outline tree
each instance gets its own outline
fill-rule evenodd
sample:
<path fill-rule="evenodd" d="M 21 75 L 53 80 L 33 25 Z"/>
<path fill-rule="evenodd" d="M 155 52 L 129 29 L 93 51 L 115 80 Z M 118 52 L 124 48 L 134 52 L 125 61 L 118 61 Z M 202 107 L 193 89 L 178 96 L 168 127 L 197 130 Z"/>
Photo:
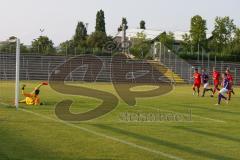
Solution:
<path fill-rule="evenodd" d="M 64 55 L 70 54 L 74 54 L 75 52 L 75 48 L 74 41 L 72 40 L 68 40 L 60 44 L 60 45 L 59 53 L 62 54 L 66 54 Z"/>
<path fill-rule="evenodd" d="M 231 50 L 230 53 L 232 55 L 236 55 L 240 56 L 240 28 L 237 28 L 235 31 L 234 39 L 233 40 L 231 45 L 229 45 Z"/>
<path fill-rule="evenodd" d="M 151 48 L 151 44 L 149 40 L 146 39 L 146 35 L 143 33 L 137 33 L 137 38 L 136 36 L 133 40 L 133 44 L 130 49 L 130 53 L 134 55 L 135 57 L 140 58 L 145 58 L 148 54 Z"/>
<path fill-rule="evenodd" d="M 141 20 L 140 23 L 140 29 L 146 29 L 145 25 L 145 21 L 143 20 Z"/>
<path fill-rule="evenodd" d="M 84 45 L 85 40 L 86 42 L 87 36 L 87 30 L 83 22 L 78 22 L 75 32 L 75 34 L 73 38 L 74 43 L 75 47 L 78 47 L 80 44 L 80 46 Z"/>
<path fill-rule="evenodd" d="M 72 39 L 70 40 L 65 41 L 60 44 L 58 52 L 61 54 L 77 54 L 81 53 L 88 47 L 87 44 L 87 37 L 88 39 L 87 31 L 86 27 L 84 23 L 80 21 L 77 25 L 75 31 L 75 33 Z"/>
<path fill-rule="evenodd" d="M 206 48 L 206 31 L 207 29 L 206 24 L 206 20 L 204 20 L 201 16 L 197 15 L 193 17 L 192 18 L 191 20 L 190 35 L 192 43 L 193 46 L 195 51 L 199 49 L 200 46 Z"/>
<path fill-rule="evenodd" d="M 233 42 L 234 40 L 234 43 L 236 43 L 240 44 L 240 28 L 238 28 L 235 30 L 235 34 Z"/>
<path fill-rule="evenodd" d="M 33 40 L 35 41 L 32 41 L 32 48 L 31 48 L 33 52 L 35 52 L 43 54 L 50 54 L 55 53 L 56 50 L 55 49 L 53 45 L 55 44 L 46 36 L 40 36 L 39 38 Z"/>
<path fill-rule="evenodd" d="M 128 24 L 127 26 L 128 23 L 126 17 L 123 17 L 122 20 L 122 22 L 118 29 L 119 32 L 122 31 L 122 25 L 125 24 L 125 29 L 128 29 Z"/>
<path fill-rule="evenodd" d="M 105 23 L 105 19 L 104 12 L 105 11 L 101 10 L 99 12 L 98 10 L 96 17 L 96 21 L 95 32 L 102 32 L 106 34 Z"/>
<path fill-rule="evenodd" d="M 210 43 L 211 48 L 212 48 L 217 52 L 222 52 L 225 47 L 227 47 L 227 45 L 233 41 L 233 36 L 236 29 L 236 27 L 234 23 L 233 24 L 233 19 L 231 19 L 228 17 L 217 17 L 215 20 L 215 24 L 214 29 L 212 33 L 212 39 Z"/>
<path fill-rule="evenodd" d="M 161 33 L 159 37 L 159 41 L 167 47 L 172 50 L 173 49 L 174 39 L 174 34 L 171 32 L 168 33 L 164 32 L 162 33 Z"/>
<path fill-rule="evenodd" d="M 192 43 L 190 35 L 186 33 L 187 34 L 184 34 L 182 38 L 183 38 L 183 43 L 182 41 L 181 46 L 184 52 L 190 52 L 192 47 Z"/>
<path fill-rule="evenodd" d="M 103 48 L 105 43 L 106 43 L 107 39 L 107 37 L 105 33 L 96 31 L 97 32 L 93 32 L 89 37 L 87 41 L 88 46 L 92 48 L 96 48 L 101 49 Z"/>
<path fill-rule="evenodd" d="M 16 42 L 11 42 L 11 40 L 15 40 L 17 38 L 14 36 L 10 36 L 12 37 L 9 37 L 7 41 L 9 41 L 0 45 L 0 51 L 4 53 L 15 53 L 16 51 Z M 28 47 L 27 49 L 27 46 L 22 43 L 20 45 L 20 52 L 23 53 L 29 53 L 30 51 Z"/>

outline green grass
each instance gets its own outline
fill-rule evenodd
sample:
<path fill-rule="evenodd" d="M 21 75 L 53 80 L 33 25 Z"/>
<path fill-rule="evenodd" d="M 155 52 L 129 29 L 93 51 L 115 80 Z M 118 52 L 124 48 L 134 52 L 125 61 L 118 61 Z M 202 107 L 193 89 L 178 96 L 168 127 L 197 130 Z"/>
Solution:
<path fill-rule="evenodd" d="M 170 93 L 164 96 L 148 98 L 137 99 L 137 106 L 130 107 L 120 99 L 118 106 L 115 110 L 99 118 L 85 122 L 71 123 L 62 121 L 57 118 L 54 111 L 54 107 L 56 103 L 63 99 L 70 99 L 75 100 L 71 111 L 78 112 L 84 112 L 93 108 L 101 102 L 96 99 L 78 96 L 64 95 L 57 93 L 48 87 L 41 88 L 41 99 L 47 105 L 39 106 L 29 106 L 21 105 L 21 109 L 17 111 L 9 105 L 4 104 L 0 104 L 0 160 L 10 159 L 25 160 L 86 160 L 116 160 L 129 159 L 133 160 L 188 159 L 200 160 L 207 159 L 239 159 L 240 155 L 240 130 L 239 126 L 240 120 L 240 112 L 239 101 L 240 103 L 239 88 L 235 89 L 237 94 L 233 96 L 232 100 L 228 105 L 224 103 L 220 106 L 215 106 L 217 99 L 208 96 L 204 98 L 192 96 L 191 91 L 191 86 L 186 85 L 184 86 L 178 86 Z M 124 113 L 162 113 L 169 114 L 172 112 L 187 116 L 190 108 L 192 112 L 192 120 L 174 121 L 163 120 L 163 121 L 148 122 L 124 121 L 120 119 L 120 115 Z M 13 82 L 8 82 L 0 81 L 0 102 L 12 103 L 14 90 L 13 86 Z M 116 92 L 111 84 L 103 83 L 86 83 L 81 85 L 92 88 L 109 92 L 117 96 Z M 36 85 L 36 82 L 26 82 L 28 91 Z M 135 89 L 138 90 L 146 89 L 146 87 Z"/>

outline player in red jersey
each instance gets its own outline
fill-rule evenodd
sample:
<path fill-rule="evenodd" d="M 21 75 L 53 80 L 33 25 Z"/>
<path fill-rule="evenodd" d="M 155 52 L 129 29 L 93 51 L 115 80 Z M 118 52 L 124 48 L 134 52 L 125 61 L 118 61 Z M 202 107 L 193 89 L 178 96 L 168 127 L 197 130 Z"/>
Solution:
<path fill-rule="evenodd" d="M 198 69 L 195 69 L 195 71 L 193 75 L 194 80 L 193 89 L 193 95 L 195 95 L 196 89 L 197 88 L 198 97 L 200 93 L 201 79 L 201 75 L 198 71 Z"/>
<path fill-rule="evenodd" d="M 216 92 L 216 91 L 220 91 L 219 84 L 220 86 L 220 74 L 215 68 L 214 66 L 212 75 L 214 87 L 213 94 L 217 93 Z"/>
<path fill-rule="evenodd" d="M 231 74 L 230 70 L 227 68 L 226 72 L 228 81 L 229 81 L 229 89 L 228 96 L 228 100 L 231 100 L 231 94 L 235 94 L 233 90 L 233 76 Z"/>

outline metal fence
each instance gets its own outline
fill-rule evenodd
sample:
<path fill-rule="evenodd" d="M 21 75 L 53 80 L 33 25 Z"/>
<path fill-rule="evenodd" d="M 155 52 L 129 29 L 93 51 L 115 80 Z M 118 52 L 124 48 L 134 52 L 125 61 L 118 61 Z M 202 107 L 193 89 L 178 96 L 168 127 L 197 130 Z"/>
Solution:
<path fill-rule="evenodd" d="M 184 79 L 186 82 L 191 83 L 193 82 L 192 76 L 195 68 L 201 69 L 203 68 L 207 69 L 208 73 L 212 76 L 212 71 L 214 67 L 221 73 L 224 73 L 228 67 L 230 69 L 232 74 L 234 78 L 234 83 L 238 85 L 240 84 L 240 63 L 235 62 L 231 62 L 217 61 L 217 58 L 215 61 L 205 60 L 189 60 L 187 61 L 179 57 L 174 53 L 166 47 L 160 44 L 156 47 L 155 52 L 155 58 L 161 63 L 170 69 Z M 210 82 L 212 82 L 211 78 L 210 77 Z"/>
<path fill-rule="evenodd" d="M 228 67 L 229 70 L 230 68 L 231 73 L 233 76 L 234 80 L 234 84 L 239 85 L 240 85 L 240 63 L 232 62 L 216 61 L 207 61 L 201 62 L 197 60 L 190 60 L 189 63 L 196 68 L 205 68 L 211 76 L 213 68 L 217 68 L 215 69 L 221 73 L 224 73 Z"/>
<path fill-rule="evenodd" d="M 157 59 L 160 63 L 164 65 L 170 69 L 175 73 L 177 74 L 183 79 L 187 82 L 189 83 L 193 80 L 191 79 L 193 71 L 193 66 L 189 63 L 183 59 L 179 57 L 170 50 L 165 46 L 160 43 L 156 46 L 154 53 L 155 51 L 155 59 Z"/>
<path fill-rule="evenodd" d="M 76 56 L 48 56 L 38 55 L 22 54 L 20 57 L 20 80 L 48 80 L 51 74 L 55 71 L 57 67 L 64 64 L 72 58 Z M 119 75 L 123 74 L 128 73 L 128 78 L 132 80 L 132 82 L 138 82 L 137 77 L 141 77 L 143 75 L 148 75 L 143 78 L 141 78 L 141 82 L 152 82 L 154 83 L 159 82 L 159 78 L 164 81 L 170 81 L 164 74 L 159 72 L 154 65 L 151 65 L 148 61 L 144 60 L 134 60 L 128 59 L 126 64 L 126 60 L 119 59 L 113 63 L 118 64 L 119 70 L 116 71 L 120 74 Z M 85 75 L 87 71 L 91 73 L 96 72 L 100 67 L 100 71 L 94 81 L 103 82 L 110 82 L 112 74 L 112 57 L 98 56 L 97 58 L 101 58 L 102 64 L 94 67 L 88 65 L 98 65 L 94 63 L 94 59 L 89 58 L 84 60 L 86 62 L 81 62 L 78 64 L 69 65 L 69 70 L 76 68 L 75 70 L 69 73 L 65 80 L 70 81 L 85 81 L 86 79 Z M 0 54 L 0 80 L 15 80 L 15 54 Z M 92 79 L 90 76 L 89 78 L 90 82 Z"/>
<path fill-rule="evenodd" d="M 177 74 L 187 82 L 192 83 L 193 79 L 191 78 L 193 74 L 195 68 L 206 68 L 211 75 L 212 73 L 212 68 L 215 67 L 218 71 L 222 73 L 228 68 L 231 70 L 234 78 L 234 83 L 240 85 L 240 63 L 235 63 L 219 61 L 206 61 L 202 62 L 197 61 L 186 61 L 180 58 L 170 51 L 162 48 L 162 52 L 160 49 L 156 58 L 160 58 L 160 63 L 170 69 Z M 57 66 L 63 64 L 72 57 L 70 56 L 52 56 L 34 55 L 21 55 L 20 80 L 48 80 L 51 74 Z M 0 80 L 11 80 L 15 79 L 15 54 L 0 54 Z M 96 81 L 103 82 L 111 82 L 111 57 L 107 57 L 103 56 L 105 57 L 100 57 L 103 63 L 101 67 L 101 71 L 97 77 Z M 129 69 L 128 67 L 129 72 L 134 73 L 133 68 L 143 71 L 150 70 L 150 77 L 154 77 L 155 72 L 157 72 L 153 64 L 152 66 L 147 65 L 151 62 L 144 60 L 129 60 L 130 64 Z M 88 67 L 87 65 L 79 65 L 79 68 L 70 74 L 65 80 L 72 81 L 80 81 L 84 79 L 84 76 Z M 119 71 L 126 64 L 120 60 L 120 64 Z M 154 62 L 159 64 L 159 60 Z M 167 82 L 167 79 L 162 78 Z M 151 81 L 157 81 L 152 79 Z M 143 73 L 138 72 L 139 74 Z"/>

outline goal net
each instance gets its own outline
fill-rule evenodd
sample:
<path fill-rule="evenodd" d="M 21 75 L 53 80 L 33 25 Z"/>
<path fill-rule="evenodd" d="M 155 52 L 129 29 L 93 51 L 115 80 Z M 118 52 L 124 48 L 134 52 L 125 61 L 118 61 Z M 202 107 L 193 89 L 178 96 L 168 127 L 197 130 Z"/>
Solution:
<path fill-rule="evenodd" d="M 18 103 L 15 103 L 19 101 L 19 91 L 20 85 L 19 87 L 20 81 L 19 83 L 20 77 L 19 75 L 20 71 L 20 40 L 18 39 L 14 39 L 3 42 L 0 42 L 0 93 L 0 100 L 1 106 L 5 105 L 10 106 L 14 106 L 18 109 Z"/>

